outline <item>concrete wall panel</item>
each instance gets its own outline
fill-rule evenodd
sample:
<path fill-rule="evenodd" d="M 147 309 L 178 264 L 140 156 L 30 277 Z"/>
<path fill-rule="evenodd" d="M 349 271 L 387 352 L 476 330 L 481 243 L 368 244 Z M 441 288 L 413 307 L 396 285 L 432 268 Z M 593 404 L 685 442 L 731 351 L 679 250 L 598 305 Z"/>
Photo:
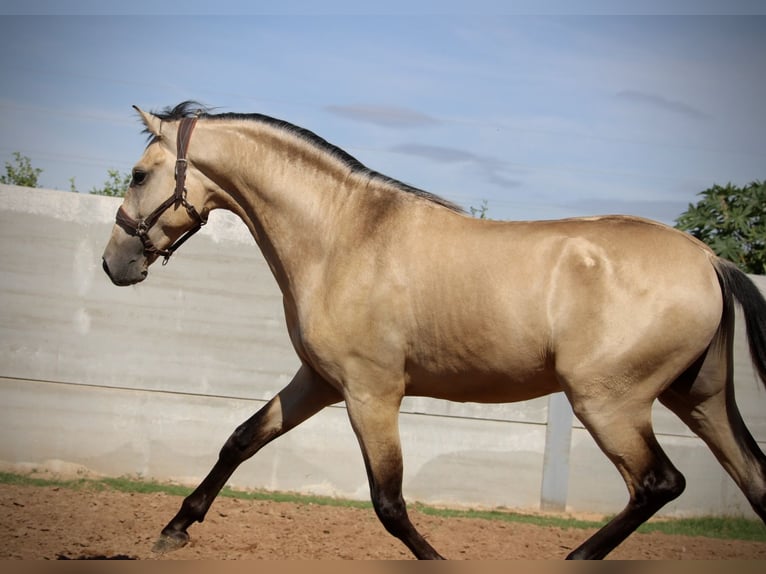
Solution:
<path fill-rule="evenodd" d="M 119 199 L 0 185 L 0 461 L 11 467 L 85 468 L 104 475 L 134 475 L 195 484 L 210 468 L 228 434 L 289 381 L 299 364 L 286 335 L 280 293 L 266 264 L 243 224 L 229 214 L 213 213 L 210 224 L 181 249 L 165 268 L 155 264 L 146 283 L 128 288 L 113 287 L 101 269 L 100 256 L 108 238 Z M 405 458 L 405 495 L 408 499 L 445 504 L 539 508 L 548 414 L 548 398 L 510 405 L 459 404 L 422 398 L 407 398 L 402 405 L 401 432 Z M 343 406 L 329 408 L 262 450 L 235 473 L 231 485 L 367 498 L 368 487 L 359 450 Z M 753 514 L 745 500 L 700 440 L 660 405 L 653 413 L 660 441 L 688 479 L 687 493 L 665 510 L 665 514 Z M 575 418 L 565 506 L 571 511 L 617 512 L 628 498 L 621 478 Z M 766 390 L 754 376 L 739 320 L 735 354 L 738 403 L 761 448 L 766 446 Z M 764 292 L 766 277 L 753 277 Z"/>

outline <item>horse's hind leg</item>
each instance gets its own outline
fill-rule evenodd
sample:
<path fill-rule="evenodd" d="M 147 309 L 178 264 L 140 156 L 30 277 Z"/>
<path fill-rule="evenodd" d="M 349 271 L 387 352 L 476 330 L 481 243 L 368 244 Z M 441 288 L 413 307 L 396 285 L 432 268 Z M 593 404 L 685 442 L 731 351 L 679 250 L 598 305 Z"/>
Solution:
<path fill-rule="evenodd" d="M 202 522 L 213 501 L 238 466 L 268 443 L 293 428 L 325 407 L 340 401 L 341 397 L 337 391 L 320 378 L 310 368 L 303 366 L 290 383 L 253 416 L 237 428 L 222 447 L 218 460 L 204 480 L 183 502 L 180 510 L 162 531 L 161 535 L 155 546 L 155 550 L 161 552 L 172 550 L 184 545 L 188 540 L 187 528 L 195 522 Z"/>
<path fill-rule="evenodd" d="M 656 440 L 651 424 L 651 401 L 643 401 L 591 400 L 573 401 L 574 411 L 592 435 L 603 451 L 615 465 L 623 477 L 629 490 L 630 499 L 625 509 L 569 555 L 568 559 L 599 559 L 603 558 L 663 506 L 680 495 L 685 487 L 685 478 L 671 463 Z"/>
<path fill-rule="evenodd" d="M 442 559 L 441 555 L 427 542 L 410 521 L 402 494 L 403 465 L 398 426 L 399 400 L 390 400 L 366 397 L 358 400 L 346 396 L 346 402 L 352 426 L 360 443 L 368 477 L 373 505 L 379 519 L 388 532 L 402 541 L 418 559 Z"/>
<path fill-rule="evenodd" d="M 681 418 L 708 446 L 748 499 L 756 513 L 766 523 L 766 458 L 744 423 L 735 401 L 733 381 L 723 362 L 711 353 L 699 375 L 691 381 L 681 379 L 675 383 L 659 397 L 661 402 Z"/>

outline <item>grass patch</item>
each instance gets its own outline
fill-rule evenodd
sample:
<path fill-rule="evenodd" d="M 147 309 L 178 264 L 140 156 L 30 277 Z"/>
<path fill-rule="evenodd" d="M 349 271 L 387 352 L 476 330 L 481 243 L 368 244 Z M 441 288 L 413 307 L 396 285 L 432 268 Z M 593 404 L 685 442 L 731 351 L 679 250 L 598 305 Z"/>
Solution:
<path fill-rule="evenodd" d="M 660 532 L 671 535 L 682 535 L 698 537 L 744 540 L 766 542 L 766 527 L 759 521 L 740 518 L 701 517 L 678 519 L 658 519 L 640 526 L 639 532 Z M 76 490 L 101 490 L 110 489 L 122 492 L 151 494 L 160 493 L 183 497 L 193 491 L 189 487 L 127 477 L 115 478 L 84 478 L 68 479 L 38 478 L 27 475 L 4 472 L 0 472 L 0 484 L 27 486 L 51 486 Z M 424 514 L 446 518 L 462 518 L 504 521 L 546 527 L 586 529 L 600 527 L 605 521 L 589 521 L 560 516 L 526 514 L 501 510 L 465 510 L 434 507 L 420 503 L 414 503 L 409 506 Z M 292 503 L 306 505 L 319 505 L 371 509 L 371 502 L 281 492 L 236 490 L 226 487 L 221 492 L 221 496 L 246 500 L 255 500 Z"/>
<path fill-rule="evenodd" d="M 697 536 L 712 538 L 758 541 L 762 542 L 766 541 L 766 526 L 759 521 L 736 517 L 696 517 L 690 518 L 666 520 L 662 519 L 647 523 L 638 528 L 638 532 L 662 532 L 666 534 L 676 535 Z"/>
<path fill-rule="evenodd" d="M 38 478 L 26 475 L 4 472 L 0 472 L 0 484 L 18 485 L 25 486 L 48 486 L 61 487 L 75 489 L 85 487 L 91 485 L 94 481 L 90 479 L 80 478 L 82 479 L 67 479 L 67 480 L 47 478 Z"/>
<path fill-rule="evenodd" d="M 121 492 L 147 494 L 162 493 L 170 495 L 184 497 L 191 493 L 193 489 L 185 486 L 126 477 L 121 477 L 117 478 L 100 478 L 91 480 L 95 487 L 107 487 Z"/>
<path fill-rule="evenodd" d="M 529 524 L 544 527 L 552 527 L 569 529 L 574 528 L 585 529 L 599 527 L 602 523 L 594 521 L 588 521 L 560 516 L 527 514 L 501 510 L 476 510 L 470 509 L 464 510 L 433 507 L 419 503 L 410 505 L 424 514 L 449 518 L 462 518 L 492 520 Z"/>

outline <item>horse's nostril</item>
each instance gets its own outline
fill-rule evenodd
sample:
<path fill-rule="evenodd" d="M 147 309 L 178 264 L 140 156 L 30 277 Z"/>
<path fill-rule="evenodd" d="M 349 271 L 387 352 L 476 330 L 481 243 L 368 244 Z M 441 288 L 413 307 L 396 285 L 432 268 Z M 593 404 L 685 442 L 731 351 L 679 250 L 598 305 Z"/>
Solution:
<path fill-rule="evenodd" d="M 102 267 L 105 273 L 111 278 L 111 275 L 107 264 L 105 260 L 106 259 L 102 259 Z"/>

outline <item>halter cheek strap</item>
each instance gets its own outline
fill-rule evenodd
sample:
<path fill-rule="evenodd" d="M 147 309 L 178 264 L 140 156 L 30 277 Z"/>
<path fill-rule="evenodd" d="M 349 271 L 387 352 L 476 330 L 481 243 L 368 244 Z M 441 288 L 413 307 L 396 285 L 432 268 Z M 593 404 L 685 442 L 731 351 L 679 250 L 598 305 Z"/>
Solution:
<path fill-rule="evenodd" d="M 185 185 L 187 165 L 186 155 L 188 150 L 191 134 L 197 122 L 197 117 L 188 117 L 181 120 L 177 134 L 177 158 L 175 168 L 175 192 L 145 218 L 137 220 L 128 215 L 122 204 L 116 214 L 116 223 L 130 235 L 140 238 L 144 248 L 144 254 L 164 257 L 163 265 L 167 264 L 170 257 L 180 246 L 207 223 L 207 211 L 203 209 L 201 213 L 186 199 L 187 191 Z M 164 212 L 172 206 L 176 209 L 181 205 L 184 207 L 194 222 L 191 228 L 165 249 L 160 249 L 155 246 L 147 233 Z"/>

